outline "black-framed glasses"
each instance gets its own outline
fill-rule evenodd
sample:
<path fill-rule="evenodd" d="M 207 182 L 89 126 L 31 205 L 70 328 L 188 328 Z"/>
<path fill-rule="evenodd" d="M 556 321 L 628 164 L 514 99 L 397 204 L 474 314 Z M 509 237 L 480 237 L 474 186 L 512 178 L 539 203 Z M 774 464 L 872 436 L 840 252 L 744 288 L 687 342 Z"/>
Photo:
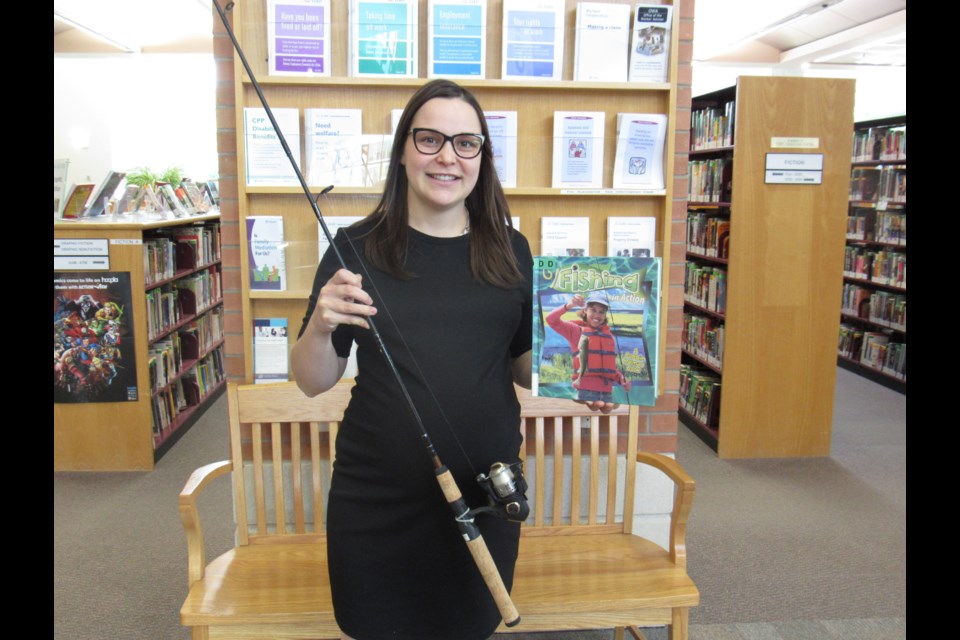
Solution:
<path fill-rule="evenodd" d="M 471 159 L 476 157 L 481 153 L 484 141 L 484 135 L 469 133 L 461 133 L 451 136 L 446 135 L 436 130 L 424 128 L 412 128 L 409 133 L 413 138 L 414 144 L 417 151 L 425 155 L 434 155 L 439 153 L 445 143 L 449 140 L 455 154 L 464 159 Z"/>

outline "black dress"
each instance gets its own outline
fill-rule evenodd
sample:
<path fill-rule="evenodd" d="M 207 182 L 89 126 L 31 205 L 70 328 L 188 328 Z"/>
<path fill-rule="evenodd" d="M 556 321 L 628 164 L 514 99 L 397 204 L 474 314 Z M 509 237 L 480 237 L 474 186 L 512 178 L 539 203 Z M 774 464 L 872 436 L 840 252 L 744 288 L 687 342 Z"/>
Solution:
<path fill-rule="evenodd" d="M 338 436 L 327 520 L 330 579 L 336 619 L 343 632 L 357 639 L 478 640 L 490 637 L 502 619 L 458 529 L 437 482 L 427 453 L 399 386 L 368 330 L 340 325 L 332 336 L 338 354 L 347 358 L 353 341 L 358 342 L 356 384 Z M 373 318 L 443 463 L 450 469 L 469 507 L 483 506 L 487 499 L 474 478 L 494 462 L 516 462 L 520 446 L 519 405 L 513 386 L 509 361 L 531 349 L 531 288 L 532 258 L 525 238 L 513 230 L 512 245 L 526 280 L 514 289 L 503 289 L 475 282 L 469 266 L 469 237 L 434 238 L 410 229 L 406 268 L 417 276 L 404 282 L 376 269 L 364 278 L 364 289 L 372 296 L 379 313 Z M 478 515 L 477 524 L 506 585 L 510 590 L 518 546 L 519 525 L 488 515 Z M 330 249 L 319 266 L 304 325 L 310 317 L 322 286 L 339 266 Z M 341 228 L 335 240 L 350 270 L 361 274 L 356 254 L 344 241 Z M 360 255 L 363 241 L 353 240 Z"/>

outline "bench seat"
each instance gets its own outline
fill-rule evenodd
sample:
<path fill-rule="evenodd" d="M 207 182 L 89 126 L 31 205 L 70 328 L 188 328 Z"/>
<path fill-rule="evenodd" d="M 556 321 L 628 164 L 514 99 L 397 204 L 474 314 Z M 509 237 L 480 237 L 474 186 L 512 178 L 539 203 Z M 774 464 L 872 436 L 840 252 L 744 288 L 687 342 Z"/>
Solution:
<path fill-rule="evenodd" d="M 636 450 L 636 408 L 608 417 L 593 416 L 579 405 L 533 398 L 521 392 L 525 449 L 521 454 L 531 486 L 531 516 L 523 526 L 511 597 L 522 621 L 511 629 L 502 624 L 498 632 L 532 632 L 614 628 L 619 639 L 627 629 L 638 639 L 644 626 L 668 626 L 671 640 L 687 640 L 688 610 L 699 603 L 699 591 L 686 572 L 685 530 L 695 485 L 673 458 Z M 350 394 L 348 385 L 309 400 L 289 385 L 229 385 L 228 396 L 231 430 L 231 460 L 209 464 L 193 472 L 180 495 L 180 511 L 188 542 L 189 591 L 180 611 L 181 624 L 191 627 L 194 640 L 229 638 L 237 640 L 314 640 L 338 638 L 328 582 L 326 540 L 322 515 L 338 423 Z M 672 481 L 674 494 L 668 549 L 631 532 L 636 467 L 650 466 Z M 207 564 L 197 501 L 203 489 L 219 477 L 232 477 L 237 525 L 237 545 Z"/>

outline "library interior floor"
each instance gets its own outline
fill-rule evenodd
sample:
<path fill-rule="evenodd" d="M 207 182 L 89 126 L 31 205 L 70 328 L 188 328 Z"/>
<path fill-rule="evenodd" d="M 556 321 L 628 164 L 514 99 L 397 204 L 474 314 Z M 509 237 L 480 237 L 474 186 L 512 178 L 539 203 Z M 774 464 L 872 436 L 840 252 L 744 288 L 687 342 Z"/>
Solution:
<path fill-rule="evenodd" d="M 698 484 L 688 531 L 689 572 L 701 591 L 701 605 L 691 611 L 690 640 L 898 640 L 906 638 L 906 396 L 838 368 L 831 456 L 800 459 L 722 460 L 682 425 L 677 457 Z M 147 639 L 187 640 L 190 631 L 179 625 L 178 611 L 186 592 L 186 545 L 177 510 L 177 496 L 192 469 L 228 457 L 226 396 L 222 396 L 160 461 L 151 473 L 54 473 L 54 638 L 58 640 Z M 205 491 L 202 507 L 209 558 L 232 546 L 230 483 L 218 482 Z M 505 634 L 502 640 L 607 640 L 614 637 L 612 629 L 545 634 Z M 648 640 L 664 640 L 663 628 L 645 630 Z"/>

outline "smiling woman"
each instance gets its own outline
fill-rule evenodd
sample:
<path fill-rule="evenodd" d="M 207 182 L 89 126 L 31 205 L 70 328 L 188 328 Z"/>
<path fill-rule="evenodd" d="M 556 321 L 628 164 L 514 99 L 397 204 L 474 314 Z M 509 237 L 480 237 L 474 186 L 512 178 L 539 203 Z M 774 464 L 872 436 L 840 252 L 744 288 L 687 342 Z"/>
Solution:
<path fill-rule="evenodd" d="M 476 475 L 497 462 L 510 466 L 519 462 L 519 406 L 514 383 L 529 387 L 530 363 L 532 302 L 529 278 L 533 262 L 527 240 L 510 226 L 510 213 L 497 176 L 482 109 L 471 92 L 445 79 L 424 84 L 409 100 L 398 123 L 383 195 L 371 214 L 353 226 L 340 229 L 334 241 L 345 259 L 328 250 L 321 260 L 298 339 L 291 353 L 291 368 L 299 388 L 311 396 L 330 390 L 342 375 L 355 343 L 359 373 L 336 440 L 337 451 L 328 504 L 327 536 L 331 592 L 337 623 L 348 638 L 479 640 L 489 637 L 501 622 L 516 623 L 516 612 L 497 595 L 511 587 L 519 542 L 519 522 L 477 517 L 475 528 L 485 543 L 496 585 L 481 577 L 466 545 L 479 538 L 457 535 L 448 505 L 437 499 L 437 479 L 448 477 L 467 506 L 484 500 Z M 433 475 L 424 466 L 424 443 L 438 465 L 440 451 L 451 453 Z M 385 315 L 385 334 L 375 330 L 374 319 Z M 430 312 L 443 302 L 442 321 Z M 417 422 L 423 436 L 412 438 Z"/>

